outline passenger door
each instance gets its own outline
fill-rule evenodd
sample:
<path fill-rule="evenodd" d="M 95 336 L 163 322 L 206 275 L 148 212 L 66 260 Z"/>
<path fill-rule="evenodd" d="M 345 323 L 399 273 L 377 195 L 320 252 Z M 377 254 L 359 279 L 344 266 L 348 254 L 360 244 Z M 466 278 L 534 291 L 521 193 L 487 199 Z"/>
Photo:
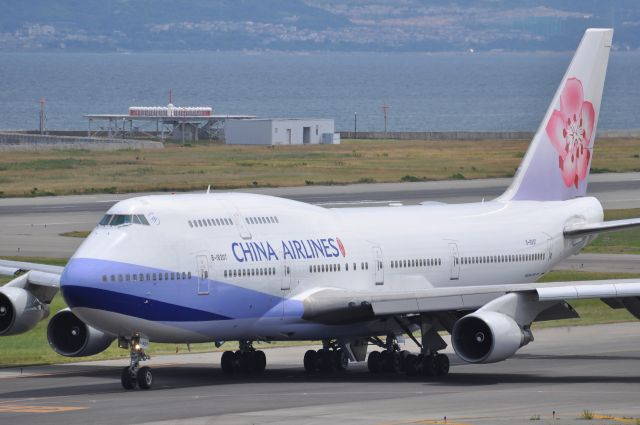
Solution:
<path fill-rule="evenodd" d="M 197 291 L 198 295 L 209 295 L 209 272 L 208 259 L 206 255 L 196 255 L 197 264 L 198 280 L 197 287 Z"/>
<path fill-rule="evenodd" d="M 458 280 L 460 271 L 460 260 L 459 255 L 458 248 L 456 243 L 449 243 L 450 255 L 451 259 L 451 263 L 450 280 Z"/>
<path fill-rule="evenodd" d="M 374 279 L 375 281 L 375 285 L 384 285 L 384 267 L 382 251 L 380 247 L 373 247 L 374 259 L 374 264 L 373 264 L 375 275 Z"/>

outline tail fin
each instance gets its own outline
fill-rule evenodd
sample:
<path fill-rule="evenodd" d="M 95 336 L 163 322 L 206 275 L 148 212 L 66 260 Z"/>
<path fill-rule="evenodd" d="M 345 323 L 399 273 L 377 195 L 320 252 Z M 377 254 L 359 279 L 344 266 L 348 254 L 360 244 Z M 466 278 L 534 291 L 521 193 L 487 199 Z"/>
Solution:
<path fill-rule="evenodd" d="M 585 33 L 566 73 L 532 141 L 511 185 L 498 200 L 565 200 L 585 195 L 587 186 L 596 129 L 609 54 L 614 29 L 588 29 Z"/>

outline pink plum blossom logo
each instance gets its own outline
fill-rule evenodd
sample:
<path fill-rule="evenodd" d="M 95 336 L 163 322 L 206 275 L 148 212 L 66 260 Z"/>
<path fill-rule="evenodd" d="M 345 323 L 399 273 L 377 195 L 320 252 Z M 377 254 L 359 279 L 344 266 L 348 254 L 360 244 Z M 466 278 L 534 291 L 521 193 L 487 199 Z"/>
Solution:
<path fill-rule="evenodd" d="M 559 166 L 565 186 L 569 187 L 574 186 L 578 188 L 579 182 L 584 180 L 588 174 L 591 154 L 589 149 L 591 145 L 592 134 L 594 126 L 595 114 L 593 103 L 584 100 L 583 87 L 581 81 L 575 78 L 568 78 L 560 98 L 560 110 L 554 109 L 545 131 L 559 156 Z"/>

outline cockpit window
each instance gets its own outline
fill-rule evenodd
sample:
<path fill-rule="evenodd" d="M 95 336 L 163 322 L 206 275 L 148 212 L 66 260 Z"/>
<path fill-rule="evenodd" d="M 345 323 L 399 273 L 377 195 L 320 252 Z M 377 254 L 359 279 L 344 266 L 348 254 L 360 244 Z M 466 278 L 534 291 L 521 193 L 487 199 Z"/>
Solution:
<path fill-rule="evenodd" d="M 128 224 L 134 224 L 149 225 L 149 223 L 145 216 L 141 214 L 135 215 L 108 214 L 107 214 L 102 219 L 99 223 L 99 225 L 104 226 L 118 226 Z"/>
<path fill-rule="evenodd" d="M 112 219 L 113 215 L 109 214 L 106 214 L 101 220 L 99 223 L 99 225 L 105 226 L 109 225 L 109 224 Z"/>

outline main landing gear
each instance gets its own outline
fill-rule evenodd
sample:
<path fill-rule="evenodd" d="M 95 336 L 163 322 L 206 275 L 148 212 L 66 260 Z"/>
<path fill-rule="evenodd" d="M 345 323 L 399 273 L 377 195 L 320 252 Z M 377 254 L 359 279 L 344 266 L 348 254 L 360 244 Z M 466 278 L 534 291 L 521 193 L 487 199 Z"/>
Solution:
<path fill-rule="evenodd" d="M 239 341 L 239 350 L 234 352 L 232 351 L 225 351 L 222 356 L 221 361 L 221 366 L 223 373 L 228 374 L 240 373 L 249 374 L 258 374 L 264 372 L 266 365 L 266 357 L 263 351 L 254 349 L 251 341 Z"/>
<path fill-rule="evenodd" d="M 307 373 L 312 374 L 319 372 L 324 373 L 330 373 L 334 371 L 341 372 L 347 370 L 349 359 L 347 352 L 334 341 L 326 340 L 323 343 L 323 348 L 318 350 L 307 350 L 304 356 L 304 367 Z"/>
<path fill-rule="evenodd" d="M 124 389 L 131 390 L 137 387 L 146 390 L 150 389 L 153 383 L 153 376 L 150 367 L 139 367 L 139 362 L 151 359 L 145 354 L 143 346 L 149 343 L 141 340 L 141 337 L 135 337 L 128 341 L 123 339 L 118 342 L 121 348 L 130 348 L 130 365 L 122 369 L 121 378 L 121 382 Z"/>
<path fill-rule="evenodd" d="M 449 357 L 436 351 L 446 347 L 446 345 L 432 327 L 423 325 L 422 344 L 418 342 L 407 327 L 406 332 L 422 350 L 418 355 L 405 350 L 401 351 L 393 334 L 388 335 L 385 343 L 378 338 L 372 338 L 370 342 L 383 348 L 383 351 L 373 351 L 369 354 L 367 362 L 368 368 L 371 373 L 404 373 L 411 377 L 420 375 L 430 377 L 438 377 L 447 376 L 450 366 Z"/>

